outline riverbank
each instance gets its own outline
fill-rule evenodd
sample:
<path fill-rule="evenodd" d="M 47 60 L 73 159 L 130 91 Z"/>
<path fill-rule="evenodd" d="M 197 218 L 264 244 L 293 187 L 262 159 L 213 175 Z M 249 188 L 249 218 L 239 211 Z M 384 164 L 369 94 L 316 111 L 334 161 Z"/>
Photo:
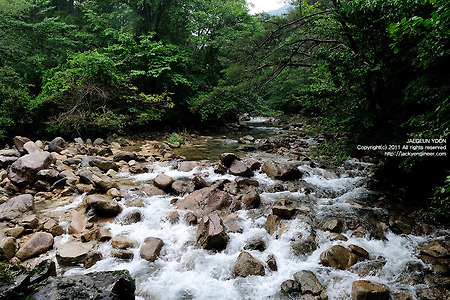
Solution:
<path fill-rule="evenodd" d="M 308 135 L 308 128 L 302 124 L 281 128 L 256 120 L 238 134 L 209 136 L 194 133 L 185 144 L 152 139 L 135 141 L 124 139 L 110 143 L 100 140 L 90 142 L 79 139 L 69 144 L 58 138 L 48 143 L 32 142 L 16 138 L 16 149 L 2 150 L 3 171 L 3 203 L 0 207 L 2 242 L 1 247 L 5 262 L 22 261 L 29 269 L 42 261 L 54 261 L 55 279 L 41 278 L 41 287 L 48 282 L 91 273 L 126 269 L 136 282 L 135 296 L 140 299 L 255 299 L 305 297 L 317 299 L 355 299 L 374 290 L 381 299 L 440 299 L 446 295 L 448 287 L 448 233 L 445 229 L 417 222 L 407 214 L 389 211 L 390 205 L 382 191 L 369 189 L 376 166 L 370 159 L 350 159 L 340 166 L 331 166 L 313 155 L 314 147 L 322 138 Z M 37 289 L 31 285 L 22 292 L 33 297 L 37 295 Z"/>

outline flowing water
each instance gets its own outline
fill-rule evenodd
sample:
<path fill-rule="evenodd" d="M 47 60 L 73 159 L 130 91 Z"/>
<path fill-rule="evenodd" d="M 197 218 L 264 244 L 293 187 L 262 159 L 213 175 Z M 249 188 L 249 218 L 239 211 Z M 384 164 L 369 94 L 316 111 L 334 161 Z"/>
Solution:
<path fill-rule="evenodd" d="M 135 248 L 133 260 L 121 260 L 111 256 L 111 242 L 105 242 L 98 247 L 105 258 L 89 269 L 73 268 L 64 273 L 70 275 L 98 271 L 128 269 L 137 283 L 136 296 L 140 299 L 283 299 L 280 289 L 282 282 L 293 277 L 294 273 L 301 270 L 312 270 L 327 290 L 329 299 L 349 299 L 352 284 L 354 280 L 366 279 L 384 283 L 393 291 L 403 290 L 414 296 L 417 290 L 426 286 L 420 280 L 414 281 L 411 265 L 424 265 L 418 258 L 418 247 L 427 241 L 428 237 L 409 235 L 398 235 L 388 232 L 384 241 L 372 239 L 367 236 L 360 238 L 352 236 L 351 231 L 343 232 L 348 241 L 330 241 L 325 231 L 312 227 L 330 218 L 356 219 L 369 223 L 386 217 L 388 212 L 381 209 L 351 205 L 348 199 L 362 204 L 366 201 L 372 201 L 376 194 L 365 187 L 365 180 L 371 171 L 371 164 L 350 160 L 332 176 L 326 176 L 327 170 L 306 165 L 299 168 L 305 173 L 302 179 L 313 191 L 309 192 L 302 188 L 289 191 L 269 192 L 274 185 L 286 183 L 270 178 L 260 171 L 253 178 L 260 182 L 262 206 L 258 209 L 238 211 L 234 221 L 243 231 L 238 233 L 229 233 L 230 239 L 227 247 L 222 253 L 202 249 L 195 245 L 196 226 L 190 226 L 184 220 L 185 211 L 176 209 L 172 202 L 175 196 L 171 195 L 144 197 L 138 188 L 128 191 L 127 199 L 140 198 L 144 200 L 144 206 L 139 208 L 128 208 L 123 200 L 125 214 L 132 209 L 139 209 L 143 216 L 142 221 L 129 225 L 123 225 L 118 221 L 106 224 L 114 236 L 126 236 L 142 244 L 148 236 L 161 238 L 165 244 L 159 259 L 152 263 L 140 258 L 139 247 Z M 181 172 L 176 169 L 178 161 L 170 164 L 153 163 L 149 165 L 150 173 L 137 175 L 123 174 L 119 175 L 134 181 L 138 185 L 151 182 L 160 172 L 177 179 L 185 179 L 199 173 L 209 184 L 218 179 L 234 180 L 235 176 L 214 174 L 213 168 L 214 162 L 207 161 L 190 172 Z M 271 271 L 266 267 L 266 276 L 233 277 L 233 266 L 248 240 L 255 237 L 262 239 L 266 244 L 265 251 L 247 250 L 251 255 L 265 263 L 270 254 L 274 254 L 279 271 Z M 349 270 L 337 270 L 321 265 L 319 256 L 323 251 L 336 244 L 347 246 L 354 243 L 370 252 L 370 259 L 358 263 Z M 304 217 L 284 221 L 282 234 L 269 235 L 265 229 L 265 222 L 273 204 L 282 198 L 292 200 L 296 205 L 304 207 Z M 205 144 L 198 148 L 216 147 L 202 156 L 196 151 L 189 159 L 209 159 L 211 153 L 230 151 L 238 145 L 236 139 L 205 139 Z M 296 256 L 291 248 L 293 241 L 309 236 L 314 231 L 319 246 L 312 254 Z M 259 127 L 251 133 L 256 137 L 280 134 L 279 129 L 266 126 L 261 122 L 253 125 Z M 260 160 L 269 154 L 253 153 L 245 155 Z M 169 219 L 169 213 L 178 211 L 180 217 L 178 222 Z M 58 238 L 57 243 L 64 243 L 70 239 L 66 235 Z"/>

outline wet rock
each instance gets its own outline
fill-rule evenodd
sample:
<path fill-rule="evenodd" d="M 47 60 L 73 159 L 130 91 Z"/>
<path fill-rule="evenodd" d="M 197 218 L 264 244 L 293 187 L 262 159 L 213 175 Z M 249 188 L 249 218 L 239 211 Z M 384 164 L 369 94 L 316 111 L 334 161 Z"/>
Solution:
<path fill-rule="evenodd" d="M 97 237 L 99 241 L 103 242 L 108 241 L 112 239 L 112 235 L 109 229 L 102 227 L 100 227 L 97 233 Z"/>
<path fill-rule="evenodd" d="M 114 200 L 104 195 L 98 194 L 94 194 L 92 195 L 88 195 L 86 198 L 86 203 L 95 210 L 96 213 L 100 216 L 115 216 L 119 214 L 122 210 L 122 208 L 119 203 L 118 203 Z"/>
<path fill-rule="evenodd" d="M 351 295 L 353 300 L 390 300 L 390 292 L 388 288 L 383 284 L 371 281 L 363 280 L 359 280 L 352 283 L 352 291 Z"/>
<path fill-rule="evenodd" d="M 245 188 L 249 186 L 257 187 L 259 186 L 259 182 L 256 180 L 248 178 L 243 177 L 239 177 L 235 179 L 235 181 L 237 184 L 239 188 Z"/>
<path fill-rule="evenodd" d="M 200 221 L 197 229 L 196 238 L 198 244 L 203 248 L 209 250 L 213 250 L 220 251 L 225 249 L 228 243 L 229 237 L 225 230 L 225 227 L 221 218 L 216 214 L 211 214 L 203 217 Z"/>
<path fill-rule="evenodd" d="M 57 170 L 53 169 L 43 169 L 45 170 L 40 170 L 37 174 L 36 178 L 39 180 L 45 180 L 50 182 L 54 182 L 58 179 L 59 173 Z"/>
<path fill-rule="evenodd" d="M 136 153 L 132 152 L 127 152 L 125 153 L 119 153 L 115 155 L 114 154 L 113 161 L 115 162 L 124 161 L 128 162 L 132 160 L 138 160 L 138 156 Z"/>
<path fill-rule="evenodd" d="M 296 180 L 301 178 L 302 176 L 302 172 L 298 169 L 296 165 L 292 164 L 284 163 L 285 164 L 275 162 L 273 161 L 266 161 L 262 166 L 262 171 L 266 173 L 269 177 L 276 179 L 285 180 Z"/>
<path fill-rule="evenodd" d="M 440 287 L 432 287 L 430 288 L 426 288 L 419 291 L 418 295 L 420 299 L 425 300 L 445 300 L 449 299 L 449 291 L 444 288 Z"/>
<path fill-rule="evenodd" d="M 95 242 L 84 243 L 77 241 L 70 241 L 70 242 L 63 244 L 59 246 L 56 252 L 56 256 L 57 260 L 60 265 L 69 266 L 78 264 L 84 262 L 89 252 L 95 246 Z"/>
<path fill-rule="evenodd" d="M 367 232 L 364 228 L 365 227 L 360 226 L 352 232 L 352 236 L 360 238 L 362 238 L 366 236 Z"/>
<path fill-rule="evenodd" d="M 401 217 L 391 216 L 389 220 L 389 225 L 392 231 L 397 234 L 411 234 L 412 230 L 412 224 L 413 220 L 409 218 L 403 217 Z"/>
<path fill-rule="evenodd" d="M 450 255 L 449 249 L 448 245 L 447 248 L 444 242 L 439 240 L 435 240 L 424 246 L 420 247 L 420 252 L 423 254 L 429 255 L 435 258 L 441 258 Z"/>
<path fill-rule="evenodd" d="M 271 214 L 267 217 L 267 219 L 265 224 L 265 228 L 267 232 L 271 235 L 276 231 L 280 223 L 280 219 L 278 216 Z"/>
<path fill-rule="evenodd" d="M 184 199 L 176 203 L 176 207 L 179 209 L 185 209 L 190 210 L 198 216 L 206 215 L 216 210 L 220 211 L 224 211 L 231 212 L 235 210 L 231 196 L 227 193 L 211 187 L 207 187 L 193 192 Z"/>
<path fill-rule="evenodd" d="M 265 272 L 263 264 L 257 259 L 247 252 L 243 251 L 245 252 L 241 252 L 234 266 L 233 272 L 234 276 L 239 277 L 246 277 L 250 275 L 259 276 L 264 276 Z"/>
<path fill-rule="evenodd" d="M 289 280 L 285 280 L 281 285 L 281 291 L 284 293 L 289 294 L 298 293 L 302 290 L 300 290 L 300 286 L 298 282 L 294 280 L 290 279 Z"/>
<path fill-rule="evenodd" d="M 316 296 L 318 300 L 322 299 L 323 300 L 328 299 L 328 297 L 325 289 L 322 285 L 318 280 L 314 273 L 308 270 L 301 270 L 303 271 L 295 272 L 294 277 L 295 281 L 299 283 L 302 295 L 309 295 Z"/>
<path fill-rule="evenodd" d="M 310 235 L 304 240 L 302 240 L 297 242 L 292 245 L 292 249 L 297 256 L 300 255 L 309 254 L 315 251 L 317 248 L 316 236 L 314 235 Z"/>
<path fill-rule="evenodd" d="M 231 164 L 229 168 L 229 173 L 236 176 L 249 177 L 253 176 L 253 171 L 251 171 L 249 167 L 243 162 L 239 160 L 235 159 Z"/>
<path fill-rule="evenodd" d="M 164 243 L 161 239 L 153 237 L 147 237 L 145 240 L 143 245 L 141 246 L 140 253 L 141 258 L 142 258 L 150 262 L 154 262 L 159 256 L 161 250 L 164 245 Z"/>
<path fill-rule="evenodd" d="M 195 213 L 189 212 L 186 213 L 184 218 L 187 224 L 192 225 L 196 225 L 198 223 L 197 218 L 194 214 Z"/>
<path fill-rule="evenodd" d="M 273 254 L 269 254 L 267 261 L 268 262 L 266 262 L 270 270 L 274 271 L 278 271 L 277 263 L 274 255 Z"/>
<path fill-rule="evenodd" d="M 179 220 L 180 215 L 179 214 L 177 211 L 173 211 L 169 213 L 168 218 L 171 224 L 174 224 L 178 222 Z"/>
<path fill-rule="evenodd" d="M 255 250 L 263 252 L 266 248 L 266 244 L 264 240 L 260 237 L 253 237 L 247 241 L 245 247 L 244 245 L 244 250 Z"/>
<path fill-rule="evenodd" d="M 347 241 L 348 239 L 347 237 L 339 233 L 331 232 L 326 234 L 327 238 L 331 241 L 339 241 L 337 240 L 343 241 Z"/>
<path fill-rule="evenodd" d="M 353 244 L 352 244 L 348 246 L 351 251 L 358 256 L 363 258 L 368 259 L 370 256 L 368 252 L 363 248 Z"/>
<path fill-rule="evenodd" d="M 396 300 L 411 300 L 413 299 L 411 295 L 404 291 L 401 291 L 393 293 L 393 298 Z"/>
<path fill-rule="evenodd" d="M 15 226 L 17 227 L 6 229 L 4 232 L 6 236 L 10 236 L 11 237 L 16 238 L 20 237 L 25 230 L 26 229 L 21 226 Z"/>
<path fill-rule="evenodd" d="M 93 174 L 92 176 L 92 180 L 95 184 L 95 186 L 99 188 L 101 190 L 106 192 L 112 188 L 118 188 L 118 186 L 116 182 L 113 179 L 106 175 L 102 174 Z"/>
<path fill-rule="evenodd" d="M 107 147 L 104 147 L 98 151 L 97 154 L 97 155 L 102 156 L 112 156 L 113 154 L 113 150 L 112 152 L 111 148 Z"/>
<path fill-rule="evenodd" d="M 225 166 L 221 163 L 220 163 L 214 167 L 214 173 L 221 174 L 222 174 L 222 175 L 227 173 L 227 167 Z"/>
<path fill-rule="evenodd" d="M 222 153 L 219 158 L 222 164 L 227 168 L 229 168 L 233 162 L 233 161 L 238 160 L 238 157 L 233 153 Z"/>
<path fill-rule="evenodd" d="M 136 223 L 142 220 L 142 213 L 137 209 L 132 209 L 132 210 L 125 212 L 123 216 L 121 216 L 120 220 L 121 224 L 128 225 Z"/>
<path fill-rule="evenodd" d="M 105 172 L 111 169 L 118 171 L 119 169 L 119 165 L 118 165 L 114 162 L 110 160 L 98 157 L 95 157 L 89 161 L 89 165 L 93 167 L 96 167 Z"/>
<path fill-rule="evenodd" d="M 178 168 L 179 171 L 182 172 L 189 172 L 193 170 L 194 168 L 201 167 L 202 165 L 202 164 L 196 161 L 185 161 L 181 162 Z"/>
<path fill-rule="evenodd" d="M 36 232 L 21 246 L 19 250 L 16 254 L 16 257 L 22 260 L 25 260 L 29 258 L 34 257 L 40 254 L 45 252 L 51 248 L 53 244 L 53 235 L 49 233 L 43 232 Z"/>
<path fill-rule="evenodd" d="M 54 152 L 61 153 L 65 148 L 65 142 L 63 138 L 61 137 L 56 137 L 50 142 L 48 148 L 49 152 Z"/>
<path fill-rule="evenodd" d="M 328 221 L 324 224 L 323 229 L 325 231 L 329 231 L 337 233 L 342 233 L 344 229 L 344 224 L 342 220 L 337 219 L 333 219 Z"/>
<path fill-rule="evenodd" d="M 171 187 L 172 191 L 173 191 L 178 195 L 183 195 L 194 190 L 192 186 L 191 186 L 186 182 L 182 180 L 176 180 L 172 183 Z"/>
<path fill-rule="evenodd" d="M 203 179 L 203 178 L 198 175 L 194 175 L 193 179 L 192 177 L 192 182 L 194 185 L 194 189 L 196 190 L 211 186 Z"/>
<path fill-rule="evenodd" d="M 287 199 L 280 199 L 276 204 L 276 205 L 272 207 L 272 212 L 273 214 L 278 216 L 281 218 L 288 219 L 292 217 L 296 212 L 296 208 L 293 205 L 292 201 L 291 201 Z"/>
<path fill-rule="evenodd" d="M 160 174 L 158 174 L 156 178 L 154 180 L 154 185 L 159 188 L 165 191 L 165 192 L 169 192 L 171 190 L 171 186 L 174 181 L 175 181 L 173 178 L 162 173 Z"/>
<path fill-rule="evenodd" d="M 103 255 L 99 252 L 89 252 L 86 257 L 83 264 L 84 264 L 84 268 L 87 269 L 93 266 L 99 261 L 103 259 Z"/>
<path fill-rule="evenodd" d="M 253 186 L 248 186 L 245 190 L 243 195 L 242 196 L 241 200 L 243 204 L 244 209 L 248 210 L 251 209 L 257 208 L 260 206 L 261 202 L 260 196 L 259 194 Z"/>
<path fill-rule="evenodd" d="M 26 213 L 31 213 L 35 212 L 33 196 L 29 194 L 23 194 L 25 195 L 20 195 L 12 198 L 8 201 L 0 205 L 0 221 L 7 221 L 12 220 L 21 216 Z"/>
<path fill-rule="evenodd" d="M 343 270 L 347 269 L 352 266 L 356 263 L 357 259 L 356 255 L 349 250 L 344 247 L 339 245 L 335 245 L 323 252 L 320 256 L 321 263 L 325 266 L 331 267 Z"/>
<path fill-rule="evenodd" d="M 76 236 L 81 234 L 84 230 L 88 221 L 86 216 L 75 210 L 72 210 L 71 214 L 70 215 L 70 219 L 68 227 L 68 233 Z"/>
<path fill-rule="evenodd" d="M 145 184 L 141 187 L 141 191 L 145 193 L 147 196 L 148 197 L 156 196 L 161 195 L 165 195 L 165 193 L 162 189 L 155 187 L 157 186 L 146 184 Z"/>
<path fill-rule="evenodd" d="M 112 237 L 111 243 L 112 247 L 116 249 L 124 249 L 133 248 L 137 246 L 138 242 L 127 237 L 123 236 L 118 236 L 113 238 Z"/>
<path fill-rule="evenodd" d="M 92 241 L 96 239 L 98 235 L 98 230 L 99 230 L 97 226 L 94 226 L 94 228 L 87 230 L 83 231 L 81 235 L 81 241 L 83 242 L 87 242 Z"/>
<path fill-rule="evenodd" d="M 121 249 L 119 250 L 112 250 L 110 254 L 114 257 L 119 259 L 126 260 L 132 260 L 134 257 L 134 251 L 132 250 L 127 250 Z"/>
<path fill-rule="evenodd" d="M 128 271 L 111 271 L 97 272 L 84 275 L 66 276 L 50 277 L 33 287 L 33 292 L 28 295 L 29 299 L 41 300 L 56 299 L 135 299 L 135 284 Z"/>
<path fill-rule="evenodd" d="M 14 185 L 23 185 L 31 183 L 36 179 L 36 176 L 39 171 L 44 169 L 48 169 L 55 160 L 52 154 L 44 151 L 23 156 L 17 160 L 11 165 L 8 173 L 8 177 Z"/>
<path fill-rule="evenodd" d="M 0 260 L 4 260 L 2 259 L 8 260 L 15 256 L 17 246 L 15 242 L 14 238 L 10 237 L 5 237 L 0 243 Z"/>
<path fill-rule="evenodd" d="M 19 222 L 19 226 L 25 227 L 24 228 L 25 230 L 29 229 L 33 230 L 37 228 L 39 221 L 38 217 L 37 216 L 33 214 L 34 215 L 29 215 L 22 218 L 21 219 Z"/>

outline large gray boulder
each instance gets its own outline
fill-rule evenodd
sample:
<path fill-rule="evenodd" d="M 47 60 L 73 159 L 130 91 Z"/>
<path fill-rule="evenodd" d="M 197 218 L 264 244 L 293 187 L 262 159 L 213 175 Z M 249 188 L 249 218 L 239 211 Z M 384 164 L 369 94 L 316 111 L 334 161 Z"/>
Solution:
<path fill-rule="evenodd" d="M 8 150 L 4 149 L 6 150 L 0 150 L 0 167 L 5 168 L 7 167 L 17 160 L 20 156 L 20 155 L 19 151 L 15 150 Z"/>
<path fill-rule="evenodd" d="M 228 243 L 229 237 L 225 230 L 225 228 L 222 219 L 216 214 L 209 214 L 211 215 L 204 216 L 199 223 L 197 230 L 196 237 L 197 242 L 202 248 L 210 250 L 215 250 L 220 251 L 225 249 Z"/>
<path fill-rule="evenodd" d="M 207 187 L 193 192 L 184 199 L 176 203 L 177 209 L 185 209 L 190 210 L 198 216 L 203 216 L 217 210 L 231 212 L 238 208 L 233 206 L 233 201 L 230 195 L 225 192 L 211 187 Z"/>
<path fill-rule="evenodd" d="M 13 184 L 20 185 L 24 185 L 28 184 L 33 183 L 36 178 L 37 173 L 41 170 L 48 169 L 55 159 L 51 153 L 45 151 L 26 155 L 20 158 L 12 164 L 10 168 L 8 173 L 8 177 Z"/>
<path fill-rule="evenodd" d="M 120 271 L 108 271 L 91 273 L 84 275 L 66 276 L 50 277 L 38 284 L 32 287 L 32 292 L 28 295 L 28 299 L 42 300 L 77 299 L 122 299 L 130 300 L 135 299 L 135 283 L 127 270 Z"/>
<path fill-rule="evenodd" d="M 89 162 L 89 165 L 93 167 L 96 167 L 105 172 L 111 169 L 115 170 L 116 172 L 119 168 L 119 164 L 118 166 L 114 161 L 99 157 L 94 157 L 96 158 L 92 158 Z"/>
<path fill-rule="evenodd" d="M 35 213 L 34 204 L 34 199 L 32 195 L 28 194 L 24 194 L 12 198 L 8 201 L 0 205 L 0 221 L 9 221 L 17 218 L 22 216 L 27 213 Z"/>
<path fill-rule="evenodd" d="M 235 264 L 233 271 L 234 276 L 239 277 L 246 277 L 250 275 L 259 276 L 264 276 L 265 274 L 264 266 L 263 266 L 262 262 L 255 258 L 250 254 L 249 253 L 244 251 L 245 252 L 241 252 Z"/>
<path fill-rule="evenodd" d="M 64 150 L 66 145 L 65 140 L 61 137 L 56 137 L 50 142 L 48 148 L 50 152 L 54 152 L 59 153 Z"/>
<path fill-rule="evenodd" d="M 29 258 L 34 257 L 49 250 L 52 247 L 54 239 L 52 234 L 44 232 L 36 232 L 21 246 L 19 250 L 15 256 L 21 260 L 25 260 Z"/>

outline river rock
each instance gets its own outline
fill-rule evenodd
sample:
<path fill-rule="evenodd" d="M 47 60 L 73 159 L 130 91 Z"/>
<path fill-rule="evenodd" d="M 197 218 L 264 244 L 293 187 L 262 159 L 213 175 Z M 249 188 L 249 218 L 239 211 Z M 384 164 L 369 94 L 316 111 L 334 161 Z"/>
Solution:
<path fill-rule="evenodd" d="M 259 194 L 253 186 L 248 186 L 245 190 L 243 195 L 242 196 L 241 200 L 245 209 L 252 209 L 257 208 L 260 206 L 261 202 L 260 196 Z"/>
<path fill-rule="evenodd" d="M 266 244 L 264 240 L 260 237 L 253 237 L 246 241 L 245 247 L 244 245 L 244 250 L 255 250 L 263 252 L 266 248 Z"/>
<path fill-rule="evenodd" d="M 114 154 L 113 161 L 115 162 L 124 161 L 128 162 L 132 160 L 138 160 L 138 156 L 136 153 L 132 152 L 127 152 L 125 153 L 119 153 L 115 155 Z"/>
<path fill-rule="evenodd" d="M 383 284 L 371 281 L 363 280 L 359 280 L 352 283 L 352 291 L 351 295 L 353 300 L 390 300 L 390 292 L 388 288 Z"/>
<path fill-rule="evenodd" d="M 24 194 L 12 198 L 6 202 L 0 205 L 0 221 L 9 221 L 17 218 L 21 216 L 26 213 L 31 213 L 35 212 L 34 205 L 34 200 L 32 195 L 28 194 Z"/>
<path fill-rule="evenodd" d="M 28 215 L 21 218 L 18 225 L 24 227 L 25 230 L 33 230 L 37 228 L 39 221 L 38 217 L 37 216 L 33 214 L 34 215 Z"/>
<path fill-rule="evenodd" d="M 278 216 L 271 214 L 267 217 L 267 219 L 265 224 L 265 228 L 267 232 L 271 235 L 276 231 L 280 223 L 280 219 Z"/>
<path fill-rule="evenodd" d="M 262 171 L 266 173 L 269 177 L 276 179 L 285 180 L 296 180 L 301 178 L 302 176 L 302 172 L 298 169 L 296 165 L 287 163 L 279 163 L 272 161 L 267 161 L 263 163 L 262 167 Z"/>
<path fill-rule="evenodd" d="M 270 270 L 274 271 L 274 272 L 278 270 L 276 259 L 274 255 L 273 254 L 269 254 L 268 258 L 266 262 Z"/>
<path fill-rule="evenodd" d="M 250 254 L 249 253 L 244 251 L 245 252 L 241 252 L 234 266 L 233 272 L 234 276 L 239 277 L 246 277 L 250 275 L 259 276 L 264 276 L 265 274 L 264 266 L 263 266 L 262 262 L 255 258 Z"/>
<path fill-rule="evenodd" d="M 9 166 L 16 161 L 20 157 L 20 153 L 16 150 L 0 150 L 0 167 L 5 168 Z"/>
<path fill-rule="evenodd" d="M 292 249 L 297 256 L 300 255 L 309 254 L 315 251 L 317 248 L 316 236 L 312 234 L 305 239 L 297 242 L 296 242 L 292 245 Z"/>
<path fill-rule="evenodd" d="M 110 177 L 104 174 L 99 174 L 97 173 L 92 175 L 92 180 L 95 184 L 96 187 L 105 192 L 111 189 L 112 188 L 118 188 L 118 186 L 116 182 Z"/>
<path fill-rule="evenodd" d="M 351 252 L 351 251 L 340 245 L 335 245 L 323 252 L 320 256 L 321 263 L 325 266 L 331 267 L 343 270 L 347 269 L 352 266 L 356 263 L 357 259 L 356 255 Z"/>
<path fill-rule="evenodd" d="M 363 248 L 353 244 L 352 244 L 348 246 L 351 251 L 358 256 L 363 258 L 368 259 L 370 256 L 368 252 Z"/>
<path fill-rule="evenodd" d="M 142 258 L 150 262 L 154 262 L 159 256 L 162 248 L 164 246 L 164 242 L 161 239 L 153 237 L 148 237 L 144 240 L 144 244 L 141 246 L 140 253 L 141 258 Z"/>
<path fill-rule="evenodd" d="M 175 192 L 178 195 L 183 195 L 186 193 L 194 191 L 193 186 L 191 186 L 186 182 L 182 180 L 176 180 L 172 183 L 171 188 L 171 190 Z"/>
<path fill-rule="evenodd" d="M 95 242 L 84 243 L 77 241 L 70 241 L 70 242 L 63 244 L 59 246 L 56 252 L 56 257 L 60 265 L 69 266 L 84 262 L 89 252 L 94 246 Z"/>
<path fill-rule="evenodd" d="M 443 241 L 435 240 L 437 241 L 433 241 L 426 245 L 421 247 L 420 250 L 421 253 L 429 255 L 435 258 L 441 258 L 447 256 L 450 254 L 449 249 L 445 244 Z"/>
<path fill-rule="evenodd" d="M 110 169 L 117 171 L 119 170 L 119 165 L 118 165 L 114 162 L 108 159 L 97 157 L 95 157 L 89 161 L 89 165 L 93 167 L 96 167 L 105 172 L 109 170 Z"/>
<path fill-rule="evenodd" d="M 342 233 L 344 229 L 344 222 L 341 220 L 337 219 L 333 219 L 326 222 L 323 227 L 323 230 L 338 233 Z"/>
<path fill-rule="evenodd" d="M 141 191 L 145 193 L 147 196 L 148 197 L 156 196 L 161 195 L 165 195 L 165 192 L 161 189 L 153 185 L 145 184 L 141 187 Z"/>
<path fill-rule="evenodd" d="M 238 157 L 233 153 L 222 153 L 219 158 L 222 164 L 227 168 L 229 168 L 233 162 L 233 161 L 238 160 Z"/>
<path fill-rule="evenodd" d="M 14 238 L 10 237 L 5 237 L 0 243 L 0 260 L 4 260 L 2 258 L 6 259 L 7 260 L 11 259 L 15 255 L 17 247 Z"/>
<path fill-rule="evenodd" d="M 217 164 L 214 168 L 214 173 L 221 174 L 223 175 L 227 173 L 227 167 L 226 167 L 221 163 Z"/>
<path fill-rule="evenodd" d="M 133 248 L 137 246 L 138 242 L 127 237 L 123 236 L 118 236 L 111 239 L 111 246 L 116 249 L 124 249 Z"/>
<path fill-rule="evenodd" d="M 249 167 L 243 162 L 239 160 L 235 159 L 231 164 L 229 168 L 229 173 L 236 176 L 249 177 L 253 176 L 253 171 L 251 171 Z"/>
<path fill-rule="evenodd" d="M 210 186 L 202 177 L 198 175 L 194 175 L 192 179 L 192 182 L 194 186 L 194 189 L 197 190 Z"/>
<path fill-rule="evenodd" d="M 39 152 L 43 151 L 34 143 L 35 142 L 29 141 L 23 145 L 23 149 L 24 149 L 26 153 L 30 154 Z"/>
<path fill-rule="evenodd" d="M 43 169 L 45 170 L 40 170 L 37 174 L 36 178 L 39 180 L 45 180 L 50 182 L 54 182 L 58 179 L 59 173 L 57 170 L 53 169 Z"/>
<path fill-rule="evenodd" d="M 289 279 L 282 282 L 281 286 L 281 290 L 283 293 L 290 294 L 297 293 L 301 292 L 299 283 L 294 280 L 290 279 Z"/>
<path fill-rule="evenodd" d="M 21 246 L 19 250 L 16 254 L 16 257 L 22 260 L 26 260 L 27 259 L 38 255 L 45 252 L 51 248 L 53 244 L 53 235 L 49 233 L 43 232 L 36 232 Z"/>
<path fill-rule="evenodd" d="M 67 276 L 49 277 L 40 283 L 32 287 L 32 291 L 27 298 L 37 300 L 68 299 L 135 299 L 135 283 L 126 269 L 122 271 L 111 271 L 97 272 L 84 275 Z"/>
<path fill-rule="evenodd" d="M 51 153 L 44 151 L 23 156 L 17 160 L 11 165 L 8 173 L 8 177 L 13 184 L 19 185 L 23 185 L 28 184 L 33 182 L 36 178 L 37 173 L 41 170 L 49 168 L 51 164 L 56 160 Z"/>
<path fill-rule="evenodd" d="M 199 162 L 195 161 L 184 161 L 182 162 L 181 162 L 178 168 L 179 171 L 182 172 L 189 172 L 193 170 L 193 169 L 197 167 L 201 167 L 203 165 Z"/>
<path fill-rule="evenodd" d="M 71 234 L 75 235 L 79 235 L 82 233 L 86 226 L 87 222 L 88 221 L 86 216 L 75 210 L 72 210 L 72 211 L 70 215 L 70 219 L 68 229 L 68 233 Z"/>
<path fill-rule="evenodd" d="M 112 235 L 109 229 L 108 228 L 100 227 L 97 233 L 97 237 L 99 241 L 103 242 L 108 241 L 112 239 Z"/>
<path fill-rule="evenodd" d="M 225 227 L 221 218 L 216 214 L 211 214 L 203 217 L 200 221 L 197 229 L 196 238 L 198 244 L 204 249 L 220 251 L 225 249 L 228 243 L 229 237 L 225 230 Z"/>
<path fill-rule="evenodd" d="M 323 300 L 329 299 L 325 289 L 319 281 L 313 272 L 308 270 L 302 270 L 294 274 L 294 279 L 299 283 L 302 295 L 304 296 L 308 294 L 317 297 L 314 299 Z"/>
<path fill-rule="evenodd" d="M 142 214 L 140 210 L 138 209 L 130 209 L 132 210 L 128 210 L 121 215 L 120 220 L 121 224 L 126 225 L 128 225 L 136 223 L 142 220 Z"/>
<path fill-rule="evenodd" d="M 113 250 L 110 252 L 111 256 L 112 256 L 119 259 L 126 260 L 132 260 L 134 257 L 134 251 L 132 250 L 118 249 L 120 250 Z"/>
<path fill-rule="evenodd" d="M 219 210 L 230 212 L 235 211 L 238 207 L 234 207 L 232 197 L 227 193 L 211 187 L 207 187 L 193 192 L 184 199 L 176 203 L 176 207 L 179 209 L 185 209 L 190 210 L 198 216 L 203 216 L 208 214 L 214 211 Z"/>
<path fill-rule="evenodd" d="M 27 138 L 19 136 L 15 136 L 13 139 L 13 142 L 16 148 L 19 152 L 23 152 L 23 145 L 29 141 L 31 140 Z"/>
<path fill-rule="evenodd" d="M 63 138 L 61 137 L 56 137 L 50 142 L 48 148 L 50 152 L 54 152 L 61 153 L 61 151 L 65 149 L 65 142 Z"/>
<path fill-rule="evenodd" d="M 273 214 L 285 219 L 289 219 L 290 218 L 295 214 L 297 210 L 293 205 L 292 201 L 291 201 L 287 199 L 280 199 L 272 208 L 272 212 Z"/>
<path fill-rule="evenodd" d="M 165 192 L 169 192 L 171 190 L 171 186 L 174 181 L 175 181 L 172 177 L 168 176 L 163 173 L 159 174 L 158 174 L 156 178 L 154 180 L 154 185 L 159 188 L 165 191 Z"/>
<path fill-rule="evenodd" d="M 86 257 L 83 263 L 85 269 L 87 269 L 91 267 L 97 263 L 99 261 L 103 259 L 103 255 L 99 252 L 89 252 Z"/>
<path fill-rule="evenodd" d="M 88 195 L 86 198 L 86 203 L 95 210 L 96 213 L 100 216 L 115 216 L 119 214 L 122 210 L 122 208 L 118 202 L 104 195 L 98 194 L 94 194 L 92 195 Z"/>

